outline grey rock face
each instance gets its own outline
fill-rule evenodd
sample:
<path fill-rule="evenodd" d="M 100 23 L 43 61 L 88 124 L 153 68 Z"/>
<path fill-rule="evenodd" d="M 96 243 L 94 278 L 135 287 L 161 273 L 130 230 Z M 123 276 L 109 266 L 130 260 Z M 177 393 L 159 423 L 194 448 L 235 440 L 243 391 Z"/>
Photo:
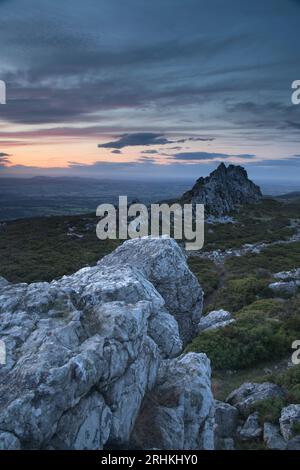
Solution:
<path fill-rule="evenodd" d="M 242 427 L 239 431 L 238 436 L 240 440 L 245 441 L 254 440 L 260 438 L 262 434 L 263 430 L 259 422 L 259 415 L 257 412 L 250 415 Z"/>
<path fill-rule="evenodd" d="M 210 373 L 209 362 L 205 355 L 197 354 L 170 359 L 181 351 L 182 343 L 176 318 L 181 318 L 184 334 L 193 336 L 187 329 L 198 322 L 202 305 L 202 290 L 186 265 L 185 258 L 175 241 L 143 239 L 133 242 L 133 262 L 130 264 L 130 249 L 125 246 L 118 252 L 128 261 L 123 263 L 112 255 L 95 267 L 83 269 L 72 275 L 50 283 L 20 284 L 0 283 L 0 338 L 6 343 L 7 363 L 0 366 L 0 448 L 25 448 L 100 449 L 104 446 L 124 445 L 128 443 L 143 403 L 155 387 L 160 387 L 160 376 L 169 387 L 160 389 L 170 394 L 177 386 L 179 407 L 169 411 L 177 416 L 176 425 L 181 425 L 185 436 L 181 444 L 185 446 L 207 446 L 213 432 L 212 406 L 213 402 L 210 387 Z M 181 298 L 183 285 L 191 287 L 192 295 Z M 179 313 L 179 309 L 186 314 L 186 323 Z M 172 281 L 167 286 L 167 270 Z M 142 261 L 138 265 L 139 253 Z M 174 434 L 174 442 L 179 442 Z"/>
<path fill-rule="evenodd" d="M 267 448 L 271 450 L 282 450 L 286 449 L 286 443 L 282 436 L 280 432 L 280 427 L 271 423 L 265 422 L 264 425 L 263 436 L 264 442 Z"/>
<path fill-rule="evenodd" d="M 281 432 L 285 440 L 288 441 L 292 439 L 295 435 L 294 426 L 296 425 L 300 426 L 300 404 L 292 404 L 282 409 L 281 414 L 280 421 L 279 419 Z"/>
<path fill-rule="evenodd" d="M 17 437 L 10 433 L 4 432 L 0 432 L 0 450 L 18 450 L 21 448 L 20 443 Z"/>
<path fill-rule="evenodd" d="M 242 386 L 235 390 L 228 396 L 226 401 L 236 407 L 242 415 L 246 417 L 255 410 L 255 404 L 266 399 L 279 398 L 283 398 L 285 394 L 282 389 L 278 386 L 272 383 L 268 382 L 262 383 L 244 383 Z"/>
<path fill-rule="evenodd" d="M 112 414 L 110 408 L 106 405 L 102 396 L 98 392 L 94 392 L 85 397 L 74 407 L 63 414 L 58 423 L 54 439 L 52 443 L 54 448 L 58 446 L 62 442 L 62 448 L 67 449 L 80 449 L 95 450 L 103 448 L 109 437 L 112 423 Z"/>
<path fill-rule="evenodd" d="M 9 284 L 8 281 L 4 278 L 0 276 L 0 286 L 3 287 L 4 287 L 4 286 Z"/>
<path fill-rule="evenodd" d="M 163 362 L 159 368 L 157 382 L 155 386 L 148 395 L 137 420 L 132 436 L 133 446 L 147 448 L 172 449 L 214 449 L 214 403 L 210 386 L 210 363 L 205 354 L 189 353 L 180 357 Z"/>
<path fill-rule="evenodd" d="M 234 437 L 238 424 L 238 411 L 235 407 L 223 402 L 216 400 L 215 403 L 215 416 L 216 432 L 218 436 L 223 438 L 230 437 Z"/>
<path fill-rule="evenodd" d="M 248 179 L 247 171 L 240 166 L 230 165 L 227 168 L 224 163 L 221 163 L 218 168 L 205 178 L 199 178 L 193 188 L 182 196 L 183 202 L 191 202 L 205 205 L 205 209 L 207 213 L 218 217 L 235 210 L 239 205 L 257 202 L 262 196 L 260 188 Z"/>
<path fill-rule="evenodd" d="M 287 450 L 300 450 L 300 434 L 292 439 L 287 443 Z"/>
<path fill-rule="evenodd" d="M 190 271 L 186 263 L 186 258 L 183 252 L 174 239 L 165 238 L 150 238 L 146 237 L 141 239 L 134 239 L 128 241 L 122 245 L 111 254 L 105 257 L 99 263 L 99 267 L 103 266 L 108 267 L 129 266 L 137 268 L 153 285 L 161 295 L 165 302 L 165 306 L 169 313 L 174 316 L 178 323 L 181 337 L 185 345 L 191 338 L 197 334 L 197 327 L 200 320 L 202 311 L 203 293 L 196 278 Z"/>
<path fill-rule="evenodd" d="M 214 311 L 213 311 L 202 317 L 198 326 L 199 332 L 207 331 L 224 327 L 234 322 L 235 321 L 232 317 L 232 316 L 229 312 L 222 309 Z"/>

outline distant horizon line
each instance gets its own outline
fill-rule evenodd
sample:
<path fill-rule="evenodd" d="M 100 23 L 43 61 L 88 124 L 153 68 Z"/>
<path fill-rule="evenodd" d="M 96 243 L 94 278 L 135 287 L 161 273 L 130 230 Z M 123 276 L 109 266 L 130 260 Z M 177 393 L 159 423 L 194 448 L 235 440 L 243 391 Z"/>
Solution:
<path fill-rule="evenodd" d="M 151 181 L 155 180 L 166 181 L 176 180 L 181 181 L 193 181 L 198 178 L 206 175 L 200 175 L 195 177 L 189 176 L 185 176 L 179 177 L 176 175 L 168 177 L 161 177 L 157 176 L 147 177 L 142 177 L 135 175 L 135 176 L 123 178 L 111 176 L 94 176 L 84 175 L 80 176 L 76 175 L 47 175 L 43 174 L 39 175 L 30 175 L 26 174 L 22 175 L 0 174 L 0 179 L 67 179 L 100 180 L 127 181 L 136 181 L 137 179 L 140 181 Z M 290 177 L 282 178 L 262 178 L 253 176 L 250 179 L 258 181 L 279 182 L 294 182 L 292 183 L 300 182 L 300 176 L 296 179 L 292 179 Z"/>

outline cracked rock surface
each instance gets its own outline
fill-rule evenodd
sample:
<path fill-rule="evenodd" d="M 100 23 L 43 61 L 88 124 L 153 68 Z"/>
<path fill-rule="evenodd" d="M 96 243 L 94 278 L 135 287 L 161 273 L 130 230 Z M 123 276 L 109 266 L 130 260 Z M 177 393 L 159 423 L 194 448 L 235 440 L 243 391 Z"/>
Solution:
<path fill-rule="evenodd" d="M 0 366 L 0 449 L 99 449 L 127 445 L 136 434 L 137 426 L 141 426 L 149 403 L 154 395 L 157 399 L 155 410 L 149 418 L 148 429 L 143 429 L 144 443 L 152 442 L 150 434 L 159 422 L 163 436 L 162 446 L 171 444 L 175 448 L 211 448 L 213 444 L 213 424 L 214 402 L 211 392 L 209 359 L 203 354 L 180 355 L 186 342 L 196 334 L 202 311 L 202 290 L 186 263 L 185 255 L 174 240 L 145 238 L 125 242 L 118 250 L 101 260 L 97 266 L 84 268 L 72 275 L 50 283 L 12 284 L 0 278 L 0 338 L 6 346 L 6 364 Z"/>

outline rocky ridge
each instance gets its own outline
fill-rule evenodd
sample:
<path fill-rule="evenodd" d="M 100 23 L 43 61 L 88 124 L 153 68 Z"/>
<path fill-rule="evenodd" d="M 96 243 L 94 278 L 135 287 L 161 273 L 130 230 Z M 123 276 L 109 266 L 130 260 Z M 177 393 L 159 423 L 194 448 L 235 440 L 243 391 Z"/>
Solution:
<path fill-rule="evenodd" d="M 203 354 L 190 353 L 182 356 L 182 347 L 196 334 L 202 311 L 202 290 L 195 277 L 187 267 L 185 255 L 173 239 L 145 239 L 127 241 L 117 250 L 100 261 L 97 266 L 84 268 L 74 274 L 48 283 L 12 284 L 0 279 L 0 339 L 5 342 L 7 358 L 5 365 L 0 366 L 0 449 L 98 449 L 130 446 L 149 448 L 211 449 L 214 445 L 214 402 L 211 390 L 209 359 Z"/>

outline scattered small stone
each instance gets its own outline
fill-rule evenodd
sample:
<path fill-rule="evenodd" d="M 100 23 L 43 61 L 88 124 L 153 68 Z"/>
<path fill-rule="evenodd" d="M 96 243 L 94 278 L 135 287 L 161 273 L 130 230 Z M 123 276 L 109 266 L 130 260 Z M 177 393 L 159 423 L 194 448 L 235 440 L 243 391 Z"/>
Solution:
<path fill-rule="evenodd" d="M 228 397 L 226 401 L 227 402 L 234 406 L 236 406 L 241 414 L 246 417 L 255 410 L 255 406 L 257 403 L 266 399 L 280 398 L 284 398 L 285 394 L 283 390 L 277 385 L 270 382 L 265 382 L 263 383 L 245 383 L 240 387 L 232 392 Z"/>
<path fill-rule="evenodd" d="M 263 430 L 259 422 L 259 413 L 255 412 L 248 417 L 245 423 L 239 431 L 238 435 L 239 439 L 245 441 L 258 439 L 262 436 Z"/>
<path fill-rule="evenodd" d="M 226 403 L 216 400 L 215 403 L 215 445 L 216 449 L 223 449 L 226 444 L 226 439 L 233 439 L 236 435 L 237 428 L 238 424 L 238 410 L 234 407 Z"/>
<path fill-rule="evenodd" d="M 294 429 L 293 429 L 295 424 L 296 424 L 300 425 L 300 404 L 292 404 L 282 409 L 280 420 L 279 418 L 281 432 L 285 440 L 288 441 L 292 439 L 295 435 Z"/>
<path fill-rule="evenodd" d="M 265 422 L 264 424 L 264 428 L 263 437 L 266 447 L 271 450 L 284 450 L 286 447 L 286 443 L 281 434 L 279 425 L 276 425 L 271 423 Z"/>
<path fill-rule="evenodd" d="M 300 281 L 288 281 L 286 282 L 277 282 L 269 284 L 269 289 L 271 289 L 275 294 L 280 295 L 286 295 L 291 296 L 295 295 L 297 291 L 300 286 Z"/>
<path fill-rule="evenodd" d="M 0 232 L 5 231 L 7 227 L 7 223 L 3 222 L 4 223 L 0 223 Z"/>
<path fill-rule="evenodd" d="M 300 280 L 300 268 L 297 268 L 297 269 L 275 273 L 273 276 L 274 278 L 282 281 L 291 280 Z"/>
<path fill-rule="evenodd" d="M 70 232 L 66 234 L 68 235 L 67 236 L 73 239 L 83 239 L 84 237 L 84 235 L 75 233 L 74 232 Z"/>
<path fill-rule="evenodd" d="M 222 309 L 218 310 L 216 310 L 209 313 L 201 318 L 198 328 L 199 328 L 199 332 L 202 332 L 227 326 L 235 321 L 232 317 L 231 313 Z"/>

